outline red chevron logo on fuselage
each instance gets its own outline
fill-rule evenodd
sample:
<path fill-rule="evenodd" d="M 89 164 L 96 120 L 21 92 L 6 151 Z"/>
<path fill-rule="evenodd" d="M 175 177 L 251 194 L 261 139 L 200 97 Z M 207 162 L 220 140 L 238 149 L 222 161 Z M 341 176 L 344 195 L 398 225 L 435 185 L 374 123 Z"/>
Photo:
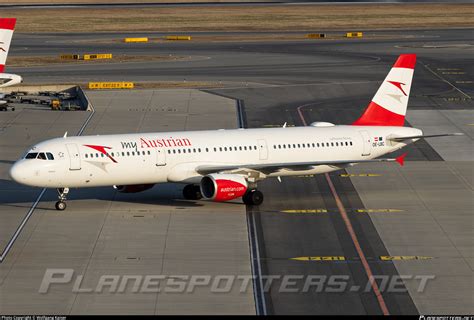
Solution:
<path fill-rule="evenodd" d="M 95 145 L 83 145 L 85 146 L 93 149 L 103 154 L 109 158 L 109 159 L 115 163 L 117 163 L 117 161 L 104 149 L 111 149 L 111 147 Z"/>
<path fill-rule="evenodd" d="M 387 81 L 390 83 L 395 86 L 406 96 L 407 96 L 407 95 L 404 90 L 401 86 L 401 85 L 405 85 L 405 83 L 398 82 L 394 81 Z"/>

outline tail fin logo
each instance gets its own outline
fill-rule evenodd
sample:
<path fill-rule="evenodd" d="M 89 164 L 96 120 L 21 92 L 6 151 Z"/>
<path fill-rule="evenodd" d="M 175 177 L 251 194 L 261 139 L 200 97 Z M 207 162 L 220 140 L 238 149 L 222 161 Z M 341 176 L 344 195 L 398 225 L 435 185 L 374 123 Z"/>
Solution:
<path fill-rule="evenodd" d="M 387 81 L 399 89 L 404 95 L 405 96 L 407 96 L 406 92 L 404 90 L 401 86 L 406 84 L 404 83 L 403 83 L 395 81 Z"/>
<path fill-rule="evenodd" d="M 4 52 L 6 52 L 6 50 L 2 47 L 0 47 L 0 50 Z M 4 44 L 4 42 L 0 42 L 0 44 Z"/>

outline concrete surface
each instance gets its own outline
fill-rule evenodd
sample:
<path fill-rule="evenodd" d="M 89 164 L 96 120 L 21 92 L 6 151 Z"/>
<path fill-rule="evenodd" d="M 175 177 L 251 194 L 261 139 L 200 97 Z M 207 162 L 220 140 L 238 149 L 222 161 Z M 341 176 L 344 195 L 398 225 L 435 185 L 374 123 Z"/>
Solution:
<path fill-rule="evenodd" d="M 73 282 L 55 286 L 46 294 L 38 293 L 46 268 L 72 268 L 75 275 L 83 275 L 82 288 L 95 288 L 102 275 L 221 275 L 251 275 L 245 206 L 205 202 L 181 201 L 181 186 L 166 184 L 138 194 L 119 194 L 112 188 L 71 190 L 67 211 L 63 212 L 54 211 L 55 190 L 48 190 L 12 250 L 0 266 L 0 305 L 2 313 L 93 314 L 255 314 L 252 285 L 243 292 L 235 290 L 225 294 L 213 294 L 207 286 L 189 293 L 136 293 L 129 290 L 124 293 L 73 293 Z M 84 134 L 97 134 L 143 131 L 198 129 L 211 125 L 216 128 L 231 128 L 237 126 L 235 100 L 192 90 L 142 90 L 130 92 L 87 92 L 96 112 Z M 67 125 L 69 131 L 80 126 L 88 112 L 46 112 L 40 113 L 21 111 L 11 119 L 0 138 L 3 148 L 9 150 L 0 163 L 3 189 L 0 208 L 1 242 L 5 244 L 39 191 L 21 187 L 9 181 L 7 171 L 12 161 L 20 156 L 28 143 L 61 134 L 63 125 Z M 35 131 L 34 141 L 26 141 L 22 123 L 27 125 L 29 132 Z"/>

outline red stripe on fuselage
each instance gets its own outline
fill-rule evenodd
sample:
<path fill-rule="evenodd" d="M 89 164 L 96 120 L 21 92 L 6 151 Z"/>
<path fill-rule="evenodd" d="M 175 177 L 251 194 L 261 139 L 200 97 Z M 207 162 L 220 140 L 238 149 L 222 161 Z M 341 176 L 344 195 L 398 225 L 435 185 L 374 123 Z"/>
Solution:
<path fill-rule="evenodd" d="M 361 117 L 355 121 L 352 125 L 371 126 L 403 126 L 405 121 L 405 116 L 394 113 L 386 109 L 372 101 L 367 108 Z"/>

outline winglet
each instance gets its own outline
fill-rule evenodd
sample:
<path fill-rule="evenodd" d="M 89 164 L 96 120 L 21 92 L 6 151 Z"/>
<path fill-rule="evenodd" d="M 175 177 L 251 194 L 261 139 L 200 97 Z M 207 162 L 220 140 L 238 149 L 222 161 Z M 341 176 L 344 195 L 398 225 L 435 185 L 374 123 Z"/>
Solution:
<path fill-rule="evenodd" d="M 401 155 L 395 159 L 397 163 L 398 162 L 401 165 L 399 166 L 404 166 L 404 161 L 407 154 L 408 153 L 405 153 Z"/>

